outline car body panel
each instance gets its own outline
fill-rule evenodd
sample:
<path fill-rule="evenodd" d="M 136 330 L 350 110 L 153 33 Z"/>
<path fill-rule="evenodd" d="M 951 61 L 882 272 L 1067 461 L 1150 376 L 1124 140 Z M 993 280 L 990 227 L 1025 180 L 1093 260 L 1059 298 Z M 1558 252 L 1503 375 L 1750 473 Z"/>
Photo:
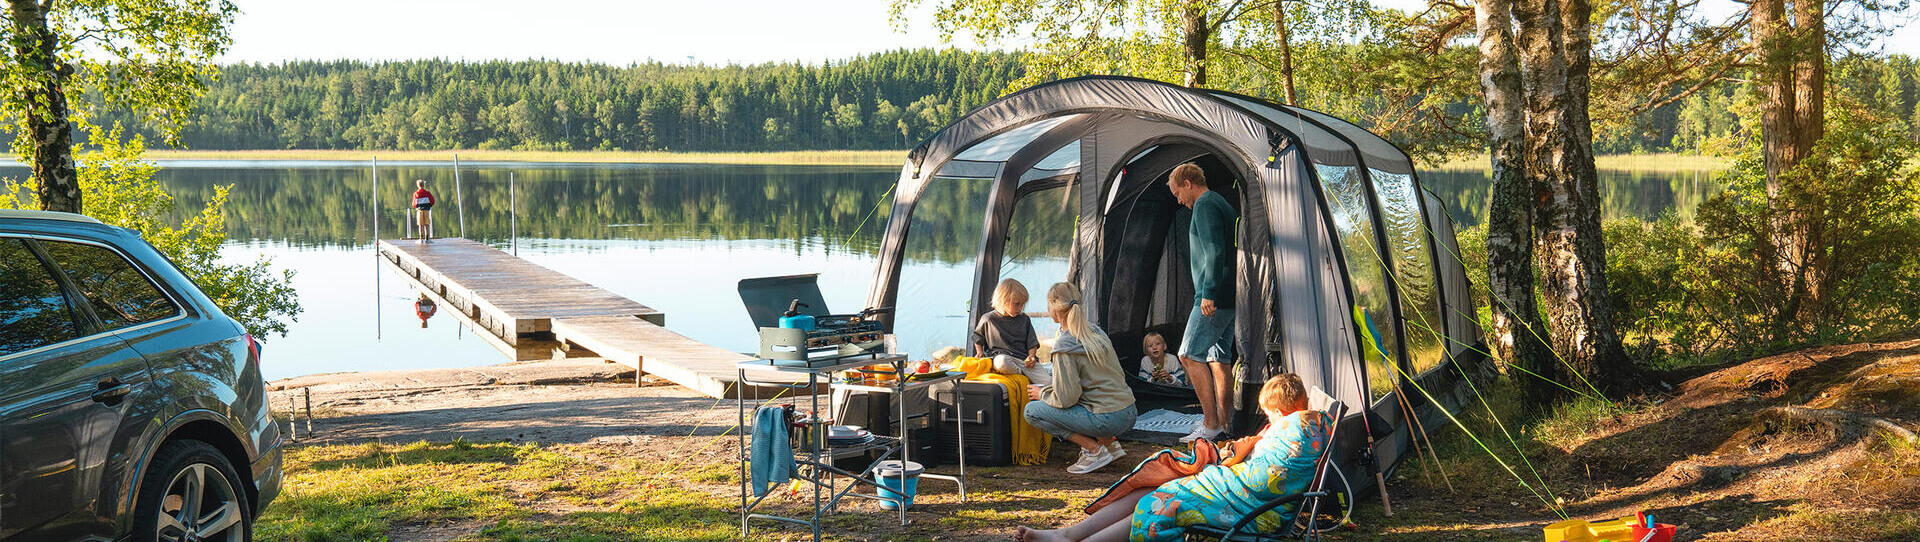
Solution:
<path fill-rule="evenodd" d="M 0 360 L 19 360 L 17 368 L 0 367 L 0 470 L 11 468 L 76 488 L 71 499 L 38 491 L 19 492 L 12 469 L 0 483 L 0 504 L 33 500 L 41 507 L 74 509 L 29 531 L 14 527 L 16 510 L 8 508 L 0 528 L 0 540 L 61 540 L 126 538 L 130 533 L 138 483 L 160 445 L 191 425 L 204 431 L 206 422 L 224 429 L 198 438 L 225 441 L 213 444 L 233 457 L 235 470 L 250 477 L 256 515 L 278 493 L 281 480 L 281 433 L 270 417 L 259 361 L 244 329 L 224 314 L 174 265 L 131 230 L 79 220 L 35 220 L 11 212 L 0 216 L 0 237 L 32 239 L 33 243 L 68 242 L 104 246 L 126 258 L 182 310 L 175 316 L 91 335 L 62 345 L 15 353 Z M 131 389 L 115 406 L 94 402 L 80 383 L 91 377 L 93 386 L 110 373 Z M 71 376 L 65 380 L 49 380 L 52 373 Z"/>

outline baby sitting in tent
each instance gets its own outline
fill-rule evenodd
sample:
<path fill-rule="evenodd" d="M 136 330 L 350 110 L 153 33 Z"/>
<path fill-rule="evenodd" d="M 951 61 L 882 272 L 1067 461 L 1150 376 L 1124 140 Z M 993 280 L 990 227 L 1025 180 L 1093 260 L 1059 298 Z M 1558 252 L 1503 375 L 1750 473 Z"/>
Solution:
<path fill-rule="evenodd" d="M 1222 528 L 1232 527 L 1247 512 L 1272 499 L 1304 490 L 1312 479 L 1315 462 L 1328 440 L 1333 420 L 1323 412 L 1308 410 L 1308 394 L 1299 376 L 1287 372 L 1268 380 L 1259 394 L 1259 403 L 1271 422 L 1259 435 L 1235 441 L 1219 449 L 1197 441 L 1191 458 L 1168 449 L 1157 453 L 1086 508 L 1090 517 L 1061 529 L 1041 530 L 1019 526 L 1014 539 L 1024 542 L 1077 541 L 1181 541 L 1186 527 L 1200 523 Z M 1293 518 L 1294 505 L 1286 505 L 1255 518 L 1255 526 L 1269 533 Z"/>

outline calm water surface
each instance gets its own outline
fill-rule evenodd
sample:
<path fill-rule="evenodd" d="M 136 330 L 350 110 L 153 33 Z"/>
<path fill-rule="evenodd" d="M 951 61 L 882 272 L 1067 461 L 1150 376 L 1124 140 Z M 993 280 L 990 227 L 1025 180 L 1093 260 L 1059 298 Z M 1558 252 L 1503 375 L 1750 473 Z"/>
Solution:
<path fill-rule="evenodd" d="M 838 313 L 862 309 L 887 211 L 882 204 L 899 169 L 892 167 L 645 165 L 488 163 L 463 166 L 458 201 L 449 163 L 383 163 L 378 173 L 379 212 L 371 210 L 372 180 L 367 165 L 332 162 L 169 162 L 159 176 L 184 209 L 195 209 L 220 186 L 232 185 L 229 195 L 230 260 L 267 259 L 278 268 L 293 270 L 304 313 L 286 336 L 267 339 L 264 372 L 269 379 L 328 372 L 474 366 L 502 362 L 505 357 L 449 316 L 434 317 L 423 330 L 410 302 L 418 295 L 400 275 L 380 269 L 370 247 L 376 216 L 382 239 L 401 236 L 403 206 L 415 179 L 425 179 L 441 200 L 435 209 L 437 235 L 460 235 L 460 202 L 464 202 L 465 236 L 508 250 L 514 245 L 510 233 L 517 227 L 517 251 L 524 258 L 664 311 L 670 330 L 738 352 L 757 347 L 753 327 L 734 289 L 741 278 L 816 272 L 829 307 Z M 978 213 L 965 208 L 984 203 L 984 193 L 970 187 L 942 199 L 958 202 L 929 246 L 916 245 L 904 273 L 917 284 L 903 284 L 903 297 L 917 306 L 900 314 L 902 341 L 915 351 L 964 341 L 966 301 L 979 234 Z M 1602 173 L 1608 215 L 1656 216 L 1669 208 L 1689 209 L 1718 189 L 1704 175 Z M 1486 176 L 1481 172 L 1437 171 L 1421 175 L 1464 226 L 1481 223 L 1487 194 Z M 1065 253 L 1040 249 L 1014 267 L 1036 293 L 1065 273 Z M 1060 231 L 1040 231 L 1032 244 L 1039 247 Z M 517 226 L 510 218 L 509 203 L 518 208 Z"/>

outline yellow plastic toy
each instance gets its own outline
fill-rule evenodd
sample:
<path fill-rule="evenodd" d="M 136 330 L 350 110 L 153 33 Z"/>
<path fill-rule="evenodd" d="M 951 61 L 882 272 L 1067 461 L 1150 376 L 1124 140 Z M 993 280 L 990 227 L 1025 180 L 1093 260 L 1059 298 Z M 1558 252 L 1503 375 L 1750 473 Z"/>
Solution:
<path fill-rule="evenodd" d="M 1632 517 L 1598 522 L 1575 519 L 1559 522 L 1546 526 L 1544 532 L 1546 542 L 1638 542 L 1633 536 L 1638 521 Z"/>

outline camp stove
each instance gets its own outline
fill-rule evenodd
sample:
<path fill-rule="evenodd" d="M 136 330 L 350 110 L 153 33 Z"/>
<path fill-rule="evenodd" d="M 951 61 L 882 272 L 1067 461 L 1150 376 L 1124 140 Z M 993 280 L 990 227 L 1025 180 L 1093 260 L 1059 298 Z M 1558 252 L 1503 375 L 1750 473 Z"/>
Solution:
<path fill-rule="evenodd" d="M 807 346 L 811 349 L 827 348 L 848 344 L 870 348 L 878 346 L 884 337 L 884 324 L 875 317 L 890 312 L 891 308 L 869 308 L 855 314 L 815 316 L 815 329 L 807 331 Z"/>
<path fill-rule="evenodd" d="M 739 283 L 739 293 L 752 321 L 760 333 L 763 347 L 771 345 L 799 350 L 803 335 L 807 359 L 816 359 L 826 355 L 842 356 L 883 351 L 887 327 L 881 316 L 891 313 L 891 308 L 869 308 L 853 314 L 807 314 L 812 312 L 827 313 L 826 304 L 818 287 L 816 274 L 743 279 Z M 811 326 L 789 324 L 811 320 Z"/>

